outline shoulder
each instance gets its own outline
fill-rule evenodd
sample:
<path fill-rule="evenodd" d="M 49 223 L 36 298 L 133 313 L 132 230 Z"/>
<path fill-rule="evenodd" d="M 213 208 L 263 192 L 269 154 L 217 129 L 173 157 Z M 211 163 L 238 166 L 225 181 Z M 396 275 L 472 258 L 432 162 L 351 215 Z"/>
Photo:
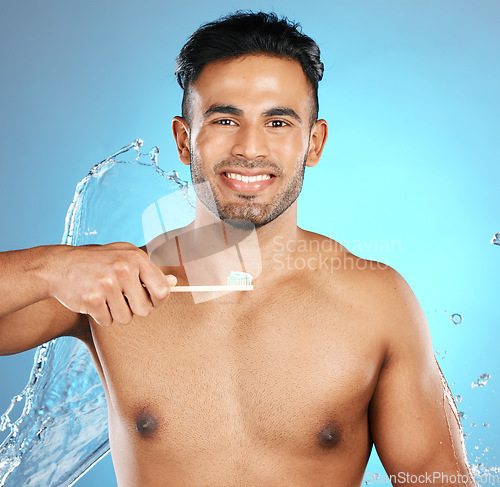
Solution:
<path fill-rule="evenodd" d="M 352 306 L 360 307 L 373 317 L 373 326 L 380 325 L 380 333 L 384 334 L 393 341 L 397 339 L 417 335 L 428 336 L 428 328 L 425 316 L 419 303 L 409 284 L 399 272 L 389 265 L 379 262 L 362 258 L 352 253 L 345 247 L 334 240 L 324 236 L 310 232 L 304 232 L 304 238 L 308 243 L 311 256 L 315 256 L 318 266 L 315 273 L 319 280 L 336 294 L 341 293 L 348 298 Z"/>
<path fill-rule="evenodd" d="M 397 288 L 402 286 L 397 282 L 405 280 L 393 268 L 381 262 L 365 259 L 358 256 L 351 252 L 339 242 L 326 236 L 303 230 L 297 249 L 303 255 L 307 255 L 309 264 L 308 269 L 321 272 L 325 278 L 330 277 L 332 284 L 338 284 L 342 282 L 348 283 L 360 290 L 364 288 L 373 292 L 389 292 L 390 288 Z"/>
<path fill-rule="evenodd" d="M 170 231 L 159 235 L 139 248 L 147 253 L 152 263 L 160 267 L 165 267 L 178 266 L 179 264 L 178 250 L 176 237 L 180 230 L 176 231 Z"/>
<path fill-rule="evenodd" d="M 434 355 L 429 327 L 425 315 L 417 298 L 405 278 L 396 270 L 390 266 L 382 263 L 363 259 L 353 255 L 353 261 L 357 264 L 354 269 L 346 272 L 347 279 L 356 290 L 357 306 L 361 306 L 364 310 L 364 315 L 370 317 L 368 323 L 385 352 L 383 364 L 391 363 L 410 364 L 418 364 L 422 371 L 425 366 L 433 367 Z"/>
<path fill-rule="evenodd" d="M 139 248 L 146 252 L 150 258 L 151 262 L 161 267 L 174 267 L 180 265 L 179 254 L 180 249 L 178 245 L 185 245 L 185 241 L 181 239 L 193 231 L 194 225 L 193 223 L 188 225 L 167 231 L 164 233 L 157 236 L 148 242 L 143 246 Z"/>
<path fill-rule="evenodd" d="M 415 304 L 416 299 L 409 285 L 399 272 L 389 265 L 376 261 L 362 258 L 351 252 L 339 242 L 325 236 L 311 232 L 303 231 L 303 247 L 308 253 L 310 257 L 316 257 L 315 262 L 323 264 L 317 269 L 330 274 L 333 282 L 345 281 L 353 284 L 360 290 L 364 289 L 374 295 L 383 296 L 390 301 L 391 305 L 399 304 L 404 305 Z"/>
<path fill-rule="evenodd" d="M 430 330 L 423 310 L 416 296 L 408 283 L 400 273 L 389 265 L 354 257 L 354 261 L 358 264 L 358 268 L 350 272 L 352 282 L 354 282 L 359 290 L 358 299 L 363 301 L 367 312 L 372 310 L 373 324 L 386 349 L 386 363 L 393 357 L 406 363 L 415 354 L 429 358 L 428 363 L 432 362 L 433 354 Z"/>

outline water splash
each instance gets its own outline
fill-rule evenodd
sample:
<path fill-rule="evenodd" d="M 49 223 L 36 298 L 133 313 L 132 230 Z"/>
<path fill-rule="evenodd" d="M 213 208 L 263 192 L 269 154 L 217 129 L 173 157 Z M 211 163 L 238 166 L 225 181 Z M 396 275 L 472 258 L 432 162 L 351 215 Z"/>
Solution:
<path fill-rule="evenodd" d="M 487 373 L 483 373 L 485 374 L 480 375 L 477 381 L 473 382 L 472 381 L 471 388 L 481 387 L 484 387 L 488 382 L 491 377 L 491 375 Z"/>
<path fill-rule="evenodd" d="M 491 240 L 491 243 L 495 245 L 500 245 L 500 233 L 496 233 Z"/>
<path fill-rule="evenodd" d="M 88 352 L 84 345 L 74 338 L 64 337 L 46 343 L 36 350 L 33 366 L 28 383 L 22 392 L 14 397 L 0 420 L 0 430 L 10 430 L 0 447 L 0 487 L 61 486 L 72 486 L 83 474 L 109 450 L 107 427 L 107 408 L 103 389 Z M 91 168 L 87 176 L 77 184 L 75 195 L 67 213 L 62 243 L 70 245 L 103 244 L 118 241 L 127 241 L 139 246 L 145 245 L 141 212 L 152 203 L 167 194 L 177 192 L 180 196 L 174 210 L 194 218 L 194 203 L 188 183 L 181 180 L 176 171 L 164 172 L 157 164 L 159 150 L 156 146 L 147 154 L 141 153 L 142 139 L 137 139 Z M 24 409 L 17 420 L 10 417 L 15 406 L 24 399 Z M 148 229 L 149 235 L 156 229 Z M 163 233 L 160 227 L 157 234 Z"/>
<path fill-rule="evenodd" d="M 458 458 L 458 452 L 460 449 L 460 456 L 465 459 L 467 459 L 467 453 L 462 425 L 460 419 L 463 413 L 459 412 L 453 399 L 453 396 L 444 376 L 436 360 L 436 364 L 438 369 L 443 390 L 443 414 L 446 421 L 456 466 L 458 471 L 461 471 Z M 450 420 L 452 420 L 459 430 L 459 445 L 455 445 Z M 467 473 L 471 479 L 472 477 L 472 471 L 468 471 Z M 447 406 L 452 416 L 449 420 Z"/>
<path fill-rule="evenodd" d="M 500 474 L 500 467 L 487 467 L 481 463 L 477 463 L 471 467 L 474 478 L 481 485 L 498 485 L 498 474 Z"/>

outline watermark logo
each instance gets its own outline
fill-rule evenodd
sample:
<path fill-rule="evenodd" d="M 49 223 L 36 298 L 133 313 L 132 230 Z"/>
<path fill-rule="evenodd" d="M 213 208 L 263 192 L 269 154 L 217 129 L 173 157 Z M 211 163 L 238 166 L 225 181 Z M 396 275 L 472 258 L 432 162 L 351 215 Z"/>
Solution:
<path fill-rule="evenodd" d="M 409 486 L 413 485 L 417 486 L 424 485 L 443 485 L 447 486 L 468 485 L 485 485 L 489 486 L 500 485 L 500 474 L 485 473 L 477 474 L 473 477 L 466 474 L 457 473 L 453 474 L 442 472 L 426 472 L 422 474 L 411 474 L 407 472 L 400 472 L 390 475 L 371 472 L 365 472 L 365 485 L 382 484 L 386 484 L 391 485 L 395 484 L 400 485 L 400 484 Z"/>
<path fill-rule="evenodd" d="M 183 267 L 188 286 L 203 286 L 224 285 L 231 271 L 245 272 L 255 278 L 262 272 L 262 257 L 255 227 L 251 222 L 242 220 L 225 220 L 220 216 L 209 182 L 193 185 L 194 193 L 190 195 L 183 190 L 178 190 L 152 203 L 142 214 L 143 229 L 147 250 L 151 260 L 156 265 L 166 267 Z M 345 241 L 321 236 L 289 241 L 282 236 L 276 235 L 272 242 L 270 271 L 325 271 L 333 274 L 341 270 L 383 269 L 387 264 L 381 260 L 376 261 L 357 257 L 354 252 L 365 254 L 373 251 L 379 253 L 401 251 L 401 241 L 377 240 L 365 241 L 359 240 Z M 232 291 L 211 291 L 207 292 L 191 292 L 195 303 L 205 302 Z M 202 222 L 198 219 L 197 204 L 204 206 Z M 195 194 L 203 196 L 202 203 L 194 198 Z"/>
<path fill-rule="evenodd" d="M 169 267 L 183 266 L 189 286 L 204 286 L 225 285 L 232 270 L 248 273 L 254 278 L 262 272 L 262 264 L 260 250 L 255 226 L 248 221 L 232 220 L 225 220 L 218 216 L 214 199 L 208 182 L 195 185 L 195 193 L 203 192 L 205 201 L 210 194 L 211 201 L 203 203 L 210 209 L 208 222 L 205 214 L 204 224 L 195 223 L 195 205 L 187 199 L 186 195 L 181 189 L 167 195 L 147 207 L 142 216 L 143 230 L 148 254 L 155 265 Z M 229 293 L 230 291 L 218 290 L 216 291 L 195 291 L 191 293 L 195 304 L 208 301 Z"/>
<path fill-rule="evenodd" d="M 276 236 L 273 240 L 273 253 L 272 260 L 274 270 L 318 270 L 332 273 L 342 270 L 350 270 L 381 269 L 386 267 L 386 263 L 382 260 L 376 261 L 360 258 L 350 252 L 354 252 L 358 249 L 374 248 L 380 252 L 384 251 L 389 252 L 401 251 L 401 241 L 366 242 L 358 241 L 336 241 L 330 238 L 319 236 L 313 239 L 293 241 L 287 241 L 281 236 Z M 346 252 L 342 247 L 347 247 L 350 251 Z M 353 242 L 358 244 L 353 247 Z M 346 245 L 347 242 L 351 245 Z"/>

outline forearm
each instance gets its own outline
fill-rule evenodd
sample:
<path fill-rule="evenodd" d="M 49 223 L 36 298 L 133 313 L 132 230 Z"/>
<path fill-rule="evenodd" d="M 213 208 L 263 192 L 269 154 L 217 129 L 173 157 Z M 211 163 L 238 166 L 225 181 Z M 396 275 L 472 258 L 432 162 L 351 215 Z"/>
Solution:
<path fill-rule="evenodd" d="M 125 324 L 130 322 L 135 314 L 146 317 L 154 306 L 160 306 L 168 296 L 175 277 L 168 278 L 158 267 L 151 263 L 147 253 L 128 242 L 115 242 L 105 245 L 89 245 L 79 246 L 57 245 L 42 246 L 29 249 L 0 253 L 0 321 L 5 333 L 10 333 L 13 327 L 19 325 L 21 313 L 25 319 L 29 310 L 33 319 L 44 322 L 43 326 L 54 330 L 53 321 L 61 322 L 60 331 L 65 334 L 73 321 L 77 327 L 79 319 L 75 314 L 92 316 L 98 324 L 110 325 L 114 321 Z M 10 319 L 15 312 L 18 319 Z"/>
<path fill-rule="evenodd" d="M 0 252 L 0 318 L 10 314 L 32 304 L 51 297 L 50 292 L 50 277 L 54 270 L 55 255 L 59 248 L 66 247 L 62 245 L 47 245 L 20 250 Z"/>

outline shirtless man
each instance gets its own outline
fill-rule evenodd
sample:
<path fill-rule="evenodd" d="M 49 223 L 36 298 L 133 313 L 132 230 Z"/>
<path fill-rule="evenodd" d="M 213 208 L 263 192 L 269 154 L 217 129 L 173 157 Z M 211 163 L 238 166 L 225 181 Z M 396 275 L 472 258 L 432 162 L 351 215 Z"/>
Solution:
<path fill-rule="evenodd" d="M 251 292 L 233 292 L 196 303 L 191 293 L 170 293 L 172 286 L 189 284 L 184 263 L 164 265 L 173 252 L 184 255 L 179 246 L 160 246 L 155 259 L 132 244 L 122 242 L 99 246 L 43 246 L 1 254 L 0 353 L 12 355 L 59 336 L 76 336 L 87 345 L 104 386 L 108 404 L 111 452 L 119 486 L 228 486 L 345 487 L 360 486 L 373 443 L 394 485 L 474 485 L 467 462 L 459 421 L 449 390 L 436 363 L 424 314 L 405 280 L 392 268 L 358 258 L 328 238 L 297 228 L 297 202 L 305 167 L 318 164 L 327 136 L 327 122 L 318 119 L 317 88 L 323 70 L 317 45 L 286 22 L 263 14 L 239 14 L 201 28 L 191 37 L 178 58 L 177 73 L 184 90 L 183 116 L 173 118 L 173 131 L 182 164 L 190 164 L 194 183 L 208 183 L 217 207 L 211 207 L 206 192 L 198 193 L 196 216 L 183 240 L 192 249 L 206 248 L 207 242 L 201 229 L 217 217 L 228 232 L 232 224 L 221 220 L 236 219 L 255 226 L 262 269 Z M 219 255 L 213 254 L 211 270 L 204 275 L 211 285 L 228 275 Z M 245 178 L 260 175 L 258 182 Z"/>

